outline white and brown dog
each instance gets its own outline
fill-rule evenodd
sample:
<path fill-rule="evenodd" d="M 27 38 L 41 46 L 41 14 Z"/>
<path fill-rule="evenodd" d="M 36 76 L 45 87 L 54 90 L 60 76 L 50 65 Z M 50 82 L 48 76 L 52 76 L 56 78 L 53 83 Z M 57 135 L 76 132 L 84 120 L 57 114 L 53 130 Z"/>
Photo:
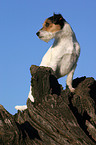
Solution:
<path fill-rule="evenodd" d="M 55 73 L 57 77 L 58 78 L 62 77 L 66 75 L 67 75 L 67 78 L 66 83 L 72 93 L 73 92 L 76 90 L 72 87 L 72 82 L 73 76 L 77 63 L 78 58 L 80 54 L 80 48 L 79 43 L 78 43 L 75 35 L 71 27 L 68 23 L 62 16 L 61 14 L 55 14 L 51 17 L 47 18 L 43 24 L 43 27 L 36 33 L 39 38 L 44 41 L 47 42 L 52 39 L 54 38 L 55 39 L 53 44 L 48 50 L 44 56 L 41 62 L 40 66 L 51 67 Z M 23 106 L 16 106 L 15 108 L 18 110 L 23 110 L 27 108 L 27 106 L 25 105 Z M 34 98 L 33 98 L 31 90 L 32 90 L 30 86 L 30 90 L 28 98 L 30 98 L 31 101 L 34 102 Z"/>

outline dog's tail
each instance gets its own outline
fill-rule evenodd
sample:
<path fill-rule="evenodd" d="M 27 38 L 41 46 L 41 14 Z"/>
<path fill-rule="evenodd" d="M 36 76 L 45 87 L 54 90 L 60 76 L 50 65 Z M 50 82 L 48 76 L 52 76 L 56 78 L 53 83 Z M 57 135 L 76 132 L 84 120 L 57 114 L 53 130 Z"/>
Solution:
<path fill-rule="evenodd" d="M 25 111 L 23 110 L 27 109 L 27 105 L 22 105 L 24 106 L 15 106 L 15 109 L 21 111 Z"/>

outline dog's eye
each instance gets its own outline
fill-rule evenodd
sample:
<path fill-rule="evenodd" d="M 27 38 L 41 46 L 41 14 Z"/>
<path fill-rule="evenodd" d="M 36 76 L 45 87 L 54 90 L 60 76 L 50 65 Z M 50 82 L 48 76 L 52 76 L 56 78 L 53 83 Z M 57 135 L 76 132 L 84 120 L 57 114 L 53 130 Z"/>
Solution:
<path fill-rule="evenodd" d="M 49 23 L 46 23 L 45 26 L 48 27 L 49 25 Z"/>

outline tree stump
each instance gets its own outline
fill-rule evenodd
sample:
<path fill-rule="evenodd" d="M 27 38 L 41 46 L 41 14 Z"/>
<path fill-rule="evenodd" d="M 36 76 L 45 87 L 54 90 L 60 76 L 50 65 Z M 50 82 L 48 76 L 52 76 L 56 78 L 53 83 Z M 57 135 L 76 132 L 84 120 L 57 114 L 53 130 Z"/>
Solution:
<path fill-rule="evenodd" d="M 32 89 L 33 95 L 35 99 L 35 101 L 33 104 L 28 98 L 27 103 L 28 109 L 25 110 L 21 112 L 19 111 L 15 115 L 11 115 L 1 104 L 0 106 L 0 145 L 96 145 L 96 81 L 92 78 L 80 77 L 82 78 L 77 78 L 73 81 L 73 85 L 75 88 L 75 92 L 71 93 L 69 89 L 67 87 L 64 91 L 62 87 L 60 84 L 59 84 L 51 68 L 41 67 L 35 66 L 31 66 L 30 71 L 31 71 L 32 79 L 31 78 L 32 85 Z"/>

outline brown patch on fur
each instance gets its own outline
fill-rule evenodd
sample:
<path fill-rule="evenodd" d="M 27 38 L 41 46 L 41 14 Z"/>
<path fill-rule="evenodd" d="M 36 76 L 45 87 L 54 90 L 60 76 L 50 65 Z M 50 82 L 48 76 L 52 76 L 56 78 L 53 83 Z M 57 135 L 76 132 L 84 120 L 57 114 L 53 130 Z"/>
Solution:
<path fill-rule="evenodd" d="M 43 24 L 42 30 L 44 31 L 53 32 L 51 33 L 56 32 L 61 30 L 61 26 L 58 24 L 51 23 L 53 22 L 51 20 L 47 18 Z"/>

